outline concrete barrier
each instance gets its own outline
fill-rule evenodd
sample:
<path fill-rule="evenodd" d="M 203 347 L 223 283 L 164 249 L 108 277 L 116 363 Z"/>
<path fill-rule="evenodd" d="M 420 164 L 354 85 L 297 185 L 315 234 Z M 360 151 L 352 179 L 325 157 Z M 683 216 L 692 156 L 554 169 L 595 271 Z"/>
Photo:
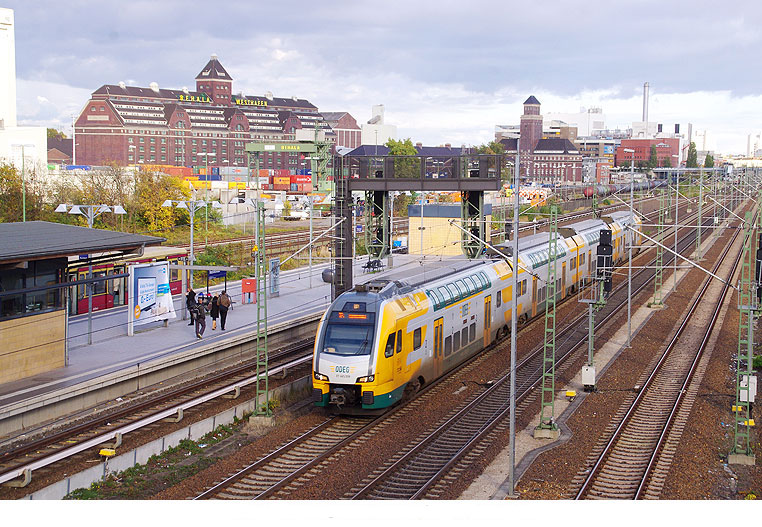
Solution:
<path fill-rule="evenodd" d="M 244 401 L 239 405 L 196 423 L 191 424 L 161 438 L 136 448 L 67 478 L 35 492 L 22 499 L 45 500 L 61 499 L 76 489 L 89 487 L 109 473 L 116 473 L 146 462 L 151 456 L 160 454 L 166 450 L 178 445 L 184 439 L 198 440 L 221 425 L 231 424 L 237 416 L 240 419 L 256 407 L 257 401 L 253 399 Z M 311 377 L 307 376 L 290 383 L 271 390 L 271 398 L 283 401 L 294 400 L 304 394 L 309 394 L 312 386 Z"/>
<path fill-rule="evenodd" d="M 222 342 L 205 343 L 194 348 L 105 375 L 48 393 L 26 399 L 0 408 L 0 436 L 8 435 L 48 423 L 52 423 L 63 415 L 73 415 L 139 390 L 147 390 L 161 382 L 165 388 L 175 377 L 185 382 L 203 374 L 202 369 L 251 358 L 256 351 L 254 342 L 255 332 L 244 335 L 234 336 Z M 293 342 L 314 336 L 320 315 L 311 315 L 297 320 L 275 326 L 268 332 L 268 348 L 273 349 L 288 345 Z"/>

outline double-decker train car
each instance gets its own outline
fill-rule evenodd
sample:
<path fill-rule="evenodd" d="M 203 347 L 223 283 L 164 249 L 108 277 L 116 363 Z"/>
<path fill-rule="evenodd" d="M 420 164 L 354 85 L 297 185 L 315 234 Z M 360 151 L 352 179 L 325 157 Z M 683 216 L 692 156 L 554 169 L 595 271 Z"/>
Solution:
<path fill-rule="evenodd" d="M 159 246 L 155 247 L 145 247 L 141 255 L 112 257 L 105 255 L 94 259 L 92 270 L 94 278 L 125 273 L 130 264 L 146 263 L 160 261 L 167 261 L 174 264 L 182 263 L 187 257 L 187 249 L 176 247 Z M 97 311 L 127 304 L 127 282 L 125 277 L 93 283 L 92 301 L 93 311 Z M 69 302 L 70 314 L 74 315 L 88 312 L 88 299 L 87 288 L 83 285 L 70 287 Z M 67 271 L 68 281 L 82 280 L 87 278 L 89 271 L 89 261 L 70 256 Z M 170 289 L 172 294 L 180 294 L 182 287 L 181 273 L 175 269 L 170 269 Z"/>
<path fill-rule="evenodd" d="M 387 273 L 340 295 L 329 307 L 318 325 L 313 357 L 313 397 L 318 405 L 343 413 L 377 413 L 395 404 L 424 385 L 431 382 L 509 333 L 513 292 L 513 272 L 509 263 L 495 253 L 492 257 L 471 261 L 448 260 L 412 269 Z M 560 229 L 556 244 L 556 293 L 558 301 L 573 293 L 595 273 L 595 256 L 601 229 L 611 229 L 616 244 L 623 255 L 622 227 L 614 221 L 588 220 Z M 547 300 L 550 257 L 549 232 L 519 238 L 517 289 L 518 318 L 523 322 L 543 311 Z M 501 247 L 501 253 L 508 254 L 508 247 Z"/>

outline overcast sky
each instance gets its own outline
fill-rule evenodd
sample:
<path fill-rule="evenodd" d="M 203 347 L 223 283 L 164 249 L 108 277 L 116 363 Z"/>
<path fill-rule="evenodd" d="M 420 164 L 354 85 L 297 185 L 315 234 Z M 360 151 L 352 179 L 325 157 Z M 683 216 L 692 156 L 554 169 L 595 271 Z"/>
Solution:
<path fill-rule="evenodd" d="M 19 123 L 71 129 L 71 115 L 79 113 L 92 92 L 104 84 L 126 83 L 146 87 L 153 81 L 165 88 L 195 87 L 195 77 L 214 52 L 234 79 L 234 93 L 307 98 L 322 111 L 348 111 L 361 123 L 369 119 L 372 104 L 385 104 L 387 123 L 398 125 L 398 136 L 427 144 L 478 144 L 494 139 L 494 124 L 518 124 L 523 101 L 532 93 L 542 102 L 542 112 L 577 112 L 582 107 L 602 106 L 609 128 L 624 127 L 641 120 L 643 82 L 651 83 L 649 121 L 693 123 L 694 131 L 707 130 L 708 146 L 723 153 L 746 153 L 747 135 L 762 132 L 761 1 L 612 0 L 519 2 L 515 1 L 385 0 L 381 2 L 350 1 L 204 2 L 189 0 L 0 0 L 0 6 L 15 9 L 17 88 Z"/>

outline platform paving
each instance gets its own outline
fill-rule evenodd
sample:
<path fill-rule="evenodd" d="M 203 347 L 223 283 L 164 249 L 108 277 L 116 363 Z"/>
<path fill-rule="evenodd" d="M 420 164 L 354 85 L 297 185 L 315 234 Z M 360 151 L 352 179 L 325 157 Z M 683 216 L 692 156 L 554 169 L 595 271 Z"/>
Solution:
<path fill-rule="evenodd" d="M 127 336 L 127 306 L 93 313 L 93 344 L 87 345 L 87 314 L 70 317 L 68 331 L 68 366 L 16 381 L 0 384 L 0 412 L 6 405 L 15 404 L 69 387 L 73 390 L 78 384 L 122 370 L 134 368 L 145 362 L 186 353 L 196 347 L 232 336 L 242 336 L 254 332 L 253 325 L 256 321 L 256 303 L 242 303 L 241 280 L 228 282 L 227 289 L 233 300 L 233 308 L 228 314 L 225 332 L 221 331 L 218 320 L 217 330 L 212 330 L 211 318 L 207 317 L 207 328 L 202 340 L 196 339 L 194 327 L 190 327 L 187 320 L 182 320 L 185 299 L 180 295 L 175 295 L 173 300 L 177 316 L 165 328 L 162 322 L 143 326 L 136 326 L 133 337 Z M 321 274 L 328 264 L 313 265 L 311 276 L 308 267 L 281 272 L 279 297 L 268 296 L 268 327 L 325 311 L 331 300 L 331 286 L 321 280 Z M 355 283 L 360 283 L 374 276 L 378 277 L 411 266 L 420 266 L 421 255 L 395 255 L 393 267 L 371 275 L 364 272 L 362 267 L 368 260 L 367 256 L 356 258 L 353 268 Z M 209 287 L 210 293 L 219 294 L 225 285 Z M 428 261 L 440 258 L 427 257 Z"/>

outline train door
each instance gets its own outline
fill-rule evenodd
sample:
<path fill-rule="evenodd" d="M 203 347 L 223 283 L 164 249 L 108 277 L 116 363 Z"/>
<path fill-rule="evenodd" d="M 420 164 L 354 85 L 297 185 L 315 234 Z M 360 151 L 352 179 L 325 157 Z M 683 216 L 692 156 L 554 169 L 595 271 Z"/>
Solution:
<path fill-rule="evenodd" d="M 442 374 L 443 366 L 443 318 L 441 317 L 434 321 L 434 333 L 433 352 L 435 368 L 437 377 Z"/>
<path fill-rule="evenodd" d="M 532 282 L 532 317 L 536 316 L 537 312 L 537 281 L 536 277 L 533 277 Z"/>
<path fill-rule="evenodd" d="M 403 359 L 402 348 L 402 330 L 397 330 L 396 345 L 395 356 L 394 365 L 395 363 L 394 372 L 395 376 L 402 374 Z"/>
<path fill-rule="evenodd" d="M 566 295 L 566 262 L 562 262 L 562 267 L 561 288 L 561 298 L 564 298 Z"/>
<path fill-rule="evenodd" d="M 587 256 L 587 273 L 585 278 L 585 282 L 592 281 L 592 264 L 593 260 L 591 254 L 592 256 L 592 251 L 588 251 Z"/>
<path fill-rule="evenodd" d="M 492 316 L 491 309 L 491 295 L 486 295 L 484 302 L 484 347 L 488 346 L 490 344 L 491 336 L 491 320 Z"/>

